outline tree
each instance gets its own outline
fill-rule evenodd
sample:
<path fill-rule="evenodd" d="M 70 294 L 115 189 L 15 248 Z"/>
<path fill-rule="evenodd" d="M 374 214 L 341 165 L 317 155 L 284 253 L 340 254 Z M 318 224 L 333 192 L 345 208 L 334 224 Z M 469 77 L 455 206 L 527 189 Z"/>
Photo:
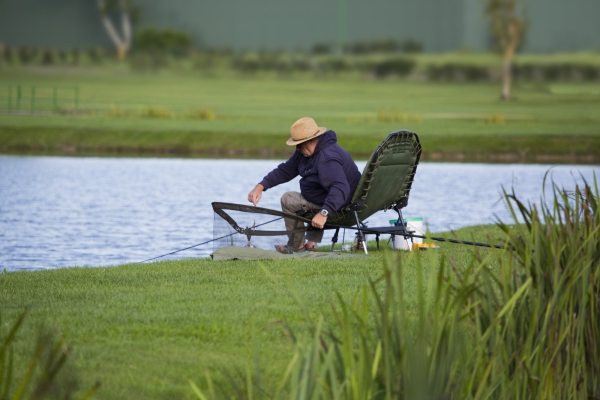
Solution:
<path fill-rule="evenodd" d="M 496 40 L 497 46 L 502 55 L 502 89 L 501 98 L 504 100 L 510 100 L 510 88 L 512 77 L 512 60 L 517 50 L 522 42 L 527 25 L 525 18 L 519 15 L 517 8 L 519 0 L 486 0 L 487 4 L 486 9 L 486 13 L 490 19 L 492 33 Z"/>
<path fill-rule="evenodd" d="M 137 9 L 131 5 L 131 2 L 127 0 L 97 0 L 98 7 L 100 14 L 101 20 L 106 31 L 111 40 L 116 47 L 119 60 L 124 60 L 131 46 L 132 42 L 132 23 L 137 14 Z M 117 31 L 110 17 L 111 12 L 116 12 L 120 13 L 121 25 L 121 36 Z"/>

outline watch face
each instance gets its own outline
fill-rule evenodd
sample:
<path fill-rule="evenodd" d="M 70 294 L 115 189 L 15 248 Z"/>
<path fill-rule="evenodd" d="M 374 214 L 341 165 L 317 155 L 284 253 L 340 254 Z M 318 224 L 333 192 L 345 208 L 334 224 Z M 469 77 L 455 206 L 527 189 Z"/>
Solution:
<path fill-rule="evenodd" d="M 326 210 L 321 210 L 320 214 L 326 217 L 328 216 L 328 211 Z"/>

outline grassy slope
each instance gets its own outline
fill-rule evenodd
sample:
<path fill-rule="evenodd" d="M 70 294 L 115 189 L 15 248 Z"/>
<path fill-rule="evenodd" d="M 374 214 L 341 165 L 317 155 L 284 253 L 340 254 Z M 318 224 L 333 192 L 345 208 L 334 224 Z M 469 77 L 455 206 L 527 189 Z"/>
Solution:
<path fill-rule="evenodd" d="M 219 368 L 244 367 L 246 362 L 254 362 L 254 350 L 258 351 L 266 385 L 271 387 L 289 361 L 293 345 L 279 322 L 284 320 L 298 333 L 303 333 L 304 315 L 289 290 L 290 285 L 297 290 L 312 317 L 329 312 L 332 294 L 337 291 L 347 298 L 356 295 L 367 282 L 366 276 L 378 277 L 383 260 L 389 252 L 372 252 L 369 257 L 352 260 L 324 260 L 308 262 L 293 260 L 281 262 L 226 262 L 214 263 L 208 260 L 189 260 L 104 268 L 75 268 L 50 271 L 0 274 L 0 307 L 4 321 L 11 320 L 27 306 L 30 310 L 26 325 L 19 335 L 17 356 L 21 357 L 30 350 L 39 325 L 59 328 L 73 347 L 72 364 L 80 372 L 82 387 L 90 387 L 95 380 L 101 380 L 102 386 L 96 397 L 104 399 L 125 398 L 191 398 L 191 391 L 185 379 L 190 378 L 203 385 L 203 371 L 210 369 L 219 381 Z M 464 228 L 456 234 L 463 239 L 500 241 L 502 236 L 494 226 Z M 442 243 L 440 252 L 432 252 L 433 256 L 443 253 L 452 257 L 460 265 L 465 264 L 474 248 Z M 412 263 L 405 274 L 408 305 L 416 303 L 416 279 Z M 273 280 L 262 269 L 261 264 L 273 275 Z"/>
<path fill-rule="evenodd" d="M 60 70 L 29 72 L 5 69 L 0 76 L 0 84 L 80 86 L 80 106 L 89 111 L 83 115 L 24 116 L 0 114 L 0 152 L 74 153 L 165 152 L 241 156 L 279 156 L 286 151 L 282 142 L 291 123 L 300 116 L 311 115 L 318 123 L 338 131 L 342 145 L 358 156 L 366 156 L 391 131 L 406 128 L 419 133 L 426 149 L 425 158 L 443 157 L 444 153 L 461 154 L 471 158 L 492 153 L 502 155 L 587 155 L 591 162 L 600 151 L 600 84 L 562 83 L 542 86 L 530 85 L 515 87 L 514 94 L 519 100 L 507 103 L 498 100 L 498 83 L 468 84 L 397 81 L 374 81 L 352 78 L 217 78 L 212 79 L 189 73 L 178 75 L 172 71 L 157 75 L 134 75 L 123 69 L 67 73 Z M 149 106 L 167 107 L 173 114 L 173 118 L 159 119 L 141 117 L 141 110 Z M 201 120 L 184 117 L 194 107 L 214 108 L 218 117 L 214 120 Z M 380 111 L 395 113 L 400 122 L 383 122 L 377 117 Z M 116 116 L 110 111 L 129 112 L 131 116 Z M 505 121 L 487 121 L 493 115 L 501 116 Z"/>

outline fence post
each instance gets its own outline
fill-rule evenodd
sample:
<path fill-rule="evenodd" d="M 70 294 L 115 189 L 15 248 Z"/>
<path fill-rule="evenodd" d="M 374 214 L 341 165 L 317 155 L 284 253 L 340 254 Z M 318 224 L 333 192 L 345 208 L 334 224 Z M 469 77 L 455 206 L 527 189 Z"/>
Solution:
<path fill-rule="evenodd" d="M 56 85 L 53 89 L 53 111 L 56 112 L 57 110 L 57 89 Z"/>
<path fill-rule="evenodd" d="M 79 98 L 79 88 L 77 85 L 75 88 L 75 108 L 76 112 L 78 110 Z"/>
<path fill-rule="evenodd" d="M 11 114 L 12 112 L 12 85 L 10 85 L 9 88 L 8 105 L 8 113 Z"/>
<path fill-rule="evenodd" d="M 35 111 L 35 88 L 36 90 L 35 86 L 32 86 L 31 89 L 31 114 L 33 115 Z"/>
<path fill-rule="evenodd" d="M 17 111 L 20 110 L 20 105 L 22 94 L 22 88 L 20 84 L 18 85 L 17 86 L 17 92 L 16 109 Z"/>

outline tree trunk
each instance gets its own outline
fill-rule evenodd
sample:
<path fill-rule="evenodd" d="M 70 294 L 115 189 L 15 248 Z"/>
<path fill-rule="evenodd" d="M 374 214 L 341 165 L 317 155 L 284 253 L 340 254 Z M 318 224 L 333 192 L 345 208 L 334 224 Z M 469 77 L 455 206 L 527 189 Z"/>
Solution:
<path fill-rule="evenodd" d="M 117 55 L 119 60 L 124 60 L 131 46 L 131 24 L 129 14 L 126 10 L 125 5 L 122 1 L 120 2 L 121 8 L 121 18 L 123 34 L 123 38 L 120 37 L 112 22 L 106 12 L 104 0 L 97 0 L 99 9 L 101 13 L 101 20 L 107 33 L 117 50 Z"/>
<path fill-rule="evenodd" d="M 525 19 L 519 16 L 517 8 L 518 4 L 525 0 L 486 0 L 486 11 L 491 21 L 491 26 L 492 32 L 496 39 L 498 47 L 502 55 L 502 87 L 501 98 L 506 101 L 510 100 L 511 96 L 510 92 L 511 88 L 512 72 L 511 66 L 514 55 L 517 50 L 527 26 Z"/>
<path fill-rule="evenodd" d="M 125 46 L 118 46 L 117 49 L 117 57 L 119 61 L 123 61 L 126 58 L 129 48 Z"/>
<path fill-rule="evenodd" d="M 502 70 L 502 88 L 501 99 L 505 101 L 510 100 L 510 89 L 512 78 L 512 60 L 514 52 L 512 49 L 508 49 L 503 53 Z"/>
<path fill-rule="evenodd" d="M 121 17 L 123 38 L 123 42 L 126 48 L 127 52 L 131 46 L 132 41 L 131 26 L 131 20 L 128 9 L 126 0 L 120 0 Z"/>
<path fill-rule="evenodd" d="M 511 70 L 511 61 L 508 59 L 503 59 L 502 68 L 502 88 L 501 99 L 507 101 L 510 99 Z"/>

